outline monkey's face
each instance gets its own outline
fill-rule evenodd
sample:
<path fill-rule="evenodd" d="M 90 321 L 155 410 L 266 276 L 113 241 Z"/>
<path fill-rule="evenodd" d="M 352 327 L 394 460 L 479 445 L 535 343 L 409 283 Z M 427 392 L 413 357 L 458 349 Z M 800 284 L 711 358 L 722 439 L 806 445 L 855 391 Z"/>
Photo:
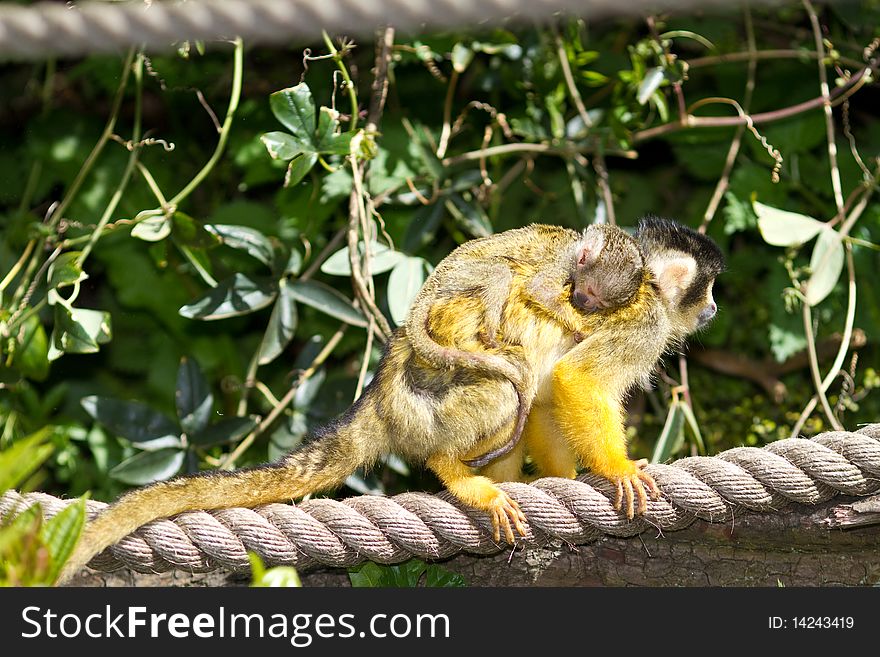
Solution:
<path fill-rule="evenodd" d="M 587 312 L 623 306 L 630 302 L 638 290 L 642 280 L 644 263 L 642 254 L 635 240 L 621 230 L 611 226 L 595 225 L 586 230 L 577 254 L 571 298 L 572 305 L 582 312 Z"/>
<path fill-rule="evenodd" d="M 710 280 L 695 302 L 681 305 L 677 310 L 672 311 L 673 323 L 676 327 L 678 336 L 682 337 L 705 328 L 714 317 L 717 312 L 717 307 L 712 294 L 714 280 Z"/>

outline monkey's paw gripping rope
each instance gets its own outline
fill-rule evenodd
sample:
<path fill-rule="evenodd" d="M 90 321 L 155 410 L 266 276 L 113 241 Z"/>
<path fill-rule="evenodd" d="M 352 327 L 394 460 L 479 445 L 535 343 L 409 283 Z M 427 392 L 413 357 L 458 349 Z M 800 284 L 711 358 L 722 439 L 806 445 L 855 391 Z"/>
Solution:
<path fill-rule="evenodd" d="M 269 565 L 293 565 L 301 569 L 318 563 L 343 568 L 368 560 L 393 564 L 414 557 L 437 560 L 461 552 L 492 554 L 510 547 L 491 541 L 492 529 L 486 514 L 466 507 L 445 491 L 436 495 L 413 492 L 390 497 L 362 496 L 344 500 L 314 499 L 296 505 L 272 504 L 254 509 L 233 508 L 209 512 L 189 512 L 149 523 L 93 559 L 89 566 L 104 571 L 127 567 L 140 572 L 160 572 L 178 568 L 200 573 L 222 567 L 237 570 L 248 569 L 247 551 L 254 551 Z M 786 439 L 761 448 L 737 447 L 713 457 L 688 457 L 667 465 L 657 464 L 646 467 L 662 491 L 661 499 L 648 501 L 647 513 L 630 520 L 613 508 L 614 486 L 601 478 L 585 474 L 574 480 L 544 477 L 531 484 L 505 483 L 499 485 L 520 505 L 527 518 L 527 534 L 520 542 L 526 546 L 540 545 L 557 538 L 574 545 L 590 542 L 605 534 L 627 538 L 651 527 L 665 531 L 682 529 L 698 518 L 712 522 L 727 521 L 738 507 L 761 512 L 777 511 L 789 503 L 818 504 L 840 493 L 862 496 L 880 491 L 880 424 L 871 424 L 856 432 L 825 432 L 811 439 Z M 0 498 L 0 519 L 9 518 L 38 503 L 45 516 L 51 517 L 72 502 L 41 493 L 20 494 L 12 490 Z M 108 505 L 90 500 L 87 511 L 93 516 Z"/>

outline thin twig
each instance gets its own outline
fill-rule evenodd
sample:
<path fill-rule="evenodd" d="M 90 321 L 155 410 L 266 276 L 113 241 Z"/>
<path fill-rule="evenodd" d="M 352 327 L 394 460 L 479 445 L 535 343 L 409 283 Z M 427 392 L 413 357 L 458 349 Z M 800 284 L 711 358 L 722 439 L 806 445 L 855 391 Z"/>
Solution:
<path fill-rule="evenodd" d="M 348 325 L 343 323 L 315 358 L 307 369 L 302 371 L 296 381 L 278 403 L 274 405 L 269 414 L 259 423 L 257 427 L 237 445 L 235 449 L 226 456 L 219 469 L 231 469 L 239 457 L 247 450 L 257 437 L 261 435 L 268 429 L 291 402 L 300 386 L 313 375 L 329 356 L 341 340 Z"/>

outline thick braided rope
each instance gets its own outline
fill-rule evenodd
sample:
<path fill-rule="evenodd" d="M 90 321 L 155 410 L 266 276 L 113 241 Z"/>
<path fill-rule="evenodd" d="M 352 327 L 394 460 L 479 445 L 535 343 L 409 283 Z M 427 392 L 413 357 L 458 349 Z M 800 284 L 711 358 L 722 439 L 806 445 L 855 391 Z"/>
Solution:
<path fill-rule="evenodd" d="M 95 52 L 121 51 L 133 45 L 141 45 L 151 50 L 167 50 L 173 43 L 188 40 L 214 40 L 239 36 L 251 43 L 294 43 L 320 40 L 322 30 L 338 34 L 367 35 L 380 26 L 390 23 L 401 30 L 422 30 L 426 28 L 489 26 L 511 16 L 519 20 L 550 19 L 556 11 L 588 18 L 697 6 L 705 8 L 707 0 L 634 0 L 626 3 L 610 0 L 325 0 L 191 0 L 184 2 L 136 1 L 129 2 L 80 2 L 73 6 L 57 3 L 40 3 L 30 6 L 0 5 L 0 58 L 43 58 L 54 55 L 72 56 Z M 712 4 L 722 5 L 721 0 L 708 0 Z"/>
<path fill-rule="evenodd" d="M 492 554 L 510 547 L 493 543 L 487 514 L 463 506 L 446 491 L 436 495 L 412 492 L 389 497 L 363 496 L 343 500 L 313 499 L 296 505 L 272 504 L 254 509 L 233 508 L 210 512 L 191 512 L 147 524 L 94 559 L 89 565 L 103 571 L 126 566 L 140 572 L 158 572 L 176 568 L 202 573 L 220 567 L 238 570 L 248 568 L 247 550 L 253 550 L 268 564 L 306 567 L 317 563 L 344 568 L 368 560 L 393 564 L 410 558 L 439 559 L 461 552 Z M 630 520 L 612 507 L 614 491 L 608 481 L 586 474 L 575 480 L 544 478 L 529 484 L 507 483 L 499 485 L 521 505 L 528 521 L 523 545 L 540 545 L 557 538 L 574 545 L 593 541 L 605 534 L 628 537 L 651 527 L 666 531 L 684 528 L 697 518 L 713 522 L 727 521 L 737 507 L 763 512 L 777 511 L 789 503 L 818 504 L 838 494 L 867 495 L 880 491 L 880 424 L 872 424 L 856 432 L 827 432 L 810 439 L 786 439 L 761 448 L 737 447 L 713 457 L 687 457 L 668 465 L 654 464 L 647 467 L 663 493 L 659 500 L 650 500 L 646 515 Z M 0 518 L 10 517 L 37 503 L 49 518 L 72 502 L 41 493 L 20 494 L 11 490 L 0 499 Z M 92 516 L 108 505 L 91 500 L 87 507 Z"/>

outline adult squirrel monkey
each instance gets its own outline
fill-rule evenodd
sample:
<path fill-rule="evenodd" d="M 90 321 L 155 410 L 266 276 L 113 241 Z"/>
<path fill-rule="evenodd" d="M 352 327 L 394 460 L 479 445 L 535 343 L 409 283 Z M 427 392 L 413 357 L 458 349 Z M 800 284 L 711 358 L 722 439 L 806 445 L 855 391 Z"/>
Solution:
<path fill-rule="evenodd" d="M 442 368 L 471 368 L 486 374 L 505 377 L 513 384 L 519 399 L 516 424 L 509 441 L 497 450 L 465 462 L 471 467 L 482 466 L 514 448 L 521 435 L 529 409 L 527 383 L 517 362 L 523 357 L 505 334 L 500 337 L 510 348 L 499 351 L 499 333 L 505 308 L 516 299 L 560 324 L 573 334 L 578 334 L 585 313 L 625 306 L 633 299 L 642 281 L 644 266 L 641 252 L 632 237 L 613 225 L 592 225 L 581 233 L 562 227 L 535 224 L 489 237 L 466 242 L 443 260 L 428 278 L 413 302 L 406 324 L 408 338 L 416 354 L 434 366 Z M 483 310 L 471 314 L 469 319 L 480 327 L 478 337 L 487 349 L 475 349 L 472 340 L 466 348 L 450 343 L 442 343 L 445 321 L 456 321 L 441 310 L 440 306 L 460 303 L 473 305 L 475 301 Z M 514 279 L 518 281 L 521 294 L 512 294 Z"/>
<path fill-rule="evenodd" d="M 577 461 L 617 485 L 616 509 L 625 508 L 628 518 L 646 510 L 648 494 L 658 493 L 653 479 L 642 470 L 645 461 L 632 461 L 627 456 L 623 404 L 626 393 L 634 384 L 647 379 L 664 350 L 710 322 L 717 309 L 711 293 L 715 277 L 724 269 L 724 258 L 716 244 L 708 237 L 671 220 L 648 216 L 639 223 L 637 239 L 646 257 L 645 282 L 632 302 L 618 312 L 585 317 L 584 339 L 554 364 L 550 384 L 533 404 L 524 432 L 524 448 L 529 452 L 541 476 L 575 477 Z M 523 449 L 518 449 L 485 469 L 484 473 L 496 480 L 520 479 Z"/>
<path fill-rule="evenodd" d="M 372 381 L 360 399 L 339 419 L 316 432 L 298 448 L 277 462 L 230 472 L 216 471 L 175 478 L 126 493 L 87 526 L 60 579 L 65 581 L 96 554 L 147 522 L 191 510 L 254 506 L 283 501 L 338 487 L 356 468 L 373 464 L 380 456 L 392 452 L 412 462 L 424 463 L 459 500 L 489 514 L 496 540 L 514 541 L 514 532 L 525 535 L 524 517 L 517 504 L 489 478 L 478 474 L 465 463 L 505 445 L 515 430 L 522 400 L 510 381 L 521 381 L 528 405 L 541 384 L 551 373 L 553 363 L 576 344 L 572 334 L 584 317 L 571 304 L 571 286 L 553 287 L 559 276 L 561 247 L 574 258 L 571 244 L 579 235 L 566 229 L 538 226 L 499 234 L 481 242 L 498 248 L 513 273 L 501 319 L 504 344 L 487 348 L 479 338 L 487 303 L 479 295 L 469 298 L 448 297 L 431 307 L 431 326 L 439 327 L 433 336 L 442 344 L 503 356 L 513 365 L 510 377 L 490 374 L 474 368 L 438 368 L 415 352 L 405 327 L 394 332 Z M 535 294 L 540 295 L 543 305 L 535 305 Z M 476 268 L 475 278 L 484 275 Z"/>

